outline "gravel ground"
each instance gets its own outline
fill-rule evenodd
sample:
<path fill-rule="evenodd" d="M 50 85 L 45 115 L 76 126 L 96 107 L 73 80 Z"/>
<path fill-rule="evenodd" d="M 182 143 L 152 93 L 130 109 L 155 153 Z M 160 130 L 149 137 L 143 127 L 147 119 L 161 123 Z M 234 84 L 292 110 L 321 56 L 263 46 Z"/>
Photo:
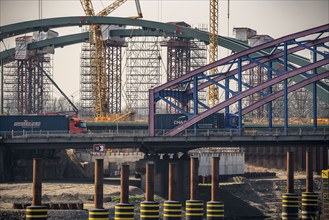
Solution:
<path fill-rule="evenodd" d="M 281 211 L 281 202 L 282 194 L 286 190 L 285 171 L 276 171 L 278 175 L 274 178 L 252 179 L 240 178 L 228 183 L 221 183 L 221 190 L 225 191 L 225 194 L 229 194 L 228 201 L 225 201 L 226 213 L 233 218 L 234 213 L 238 212 L 242 215 L 241 207 L 246 207 L 246 212 L 251 212 L 248 206 L 257 212 L 261 213 L 265 216 L 270 216 L 274 219 L 280 215 Z M 83 183 L 75 181 L 73 183 L 61 182 L 47 182 L 43 183 L 43 195 L 42 200 L 44 203 L 51 202 L 55 203 L 74 202 L 79 202 L 87 204 L 91 207 L 93 202 L 94 187 L 92 183 L 88 182 Z M 0 220 L 24 219 L 24 210 L 16 210 L 12 209 L 13 203 L 17 202 L 26 203 L 31 202 L 32 187 L 32 183 L 0 183 Z M 72 220 L 76 219 L 83 220 L 88 220 L 88 212 L 85 210 L 48 210 L 49 220 Z M 116 184 L 104 184 L 104 208 L 109 209 L 111 219 L 113 219 L 114 213 L 114 205 L 118 203 L 120 186 Z M 129 186 L 130 203 L 135 204 L 136 213 L 138 212 L 139 203 L 144 200 L 143 191 L 136 186 Z M 296 173 L 295 178 L 295 190 L 297 194 L 305 191 L 305 173 Z M 315 191 L 318 191 L 320 187 L 320 177 L 315 175 Z M 163 199 L 157 196 L 157 200 L 161 202 Z M 135 219 L 138 219 L 138 215 L 136 214 Z M 202 198 L 206 200 L 209 198 Z"/>

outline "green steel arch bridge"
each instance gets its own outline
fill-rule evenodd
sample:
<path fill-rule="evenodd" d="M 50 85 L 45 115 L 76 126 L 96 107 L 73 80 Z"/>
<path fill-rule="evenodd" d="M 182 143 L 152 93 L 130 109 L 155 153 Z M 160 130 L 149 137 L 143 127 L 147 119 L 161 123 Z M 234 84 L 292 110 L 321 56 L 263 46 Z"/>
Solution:
<path fill-rule="evenodd" d="M 53 28 L 76 26 L 86 26 L 94 24 L 119 25 L 125 25 L 129 26 L 140 27 L 140 29 L 133 29 L 111 30 L 111 36 L 127 37 L 148 36 L 180 37 L 181 38 L 194 38 L 209 44 L 209 33 L 207 32 L 192 28 L 177 25 L 170 23 L 166 23 L 144 20 L 138 20 L 129 18 L 107 17 L 77 16 L 79 17 L 63 17 L 28 21 L 2 26 L 0 28 L 0 40 L 36 31 L 46 31 Z M 29 44 L 27 49 L 38 49 L 52 45 L 57 48 L 88 41 L 89 39 L 89 33 L 85 32 L 85 33 L 74 34 L 36 42 Z M 239 52 L 250 48 L 247 44 L 232 38 L 218 36 L 218 45 L 222 47 L 226 48 L 235 52 Z M 318 91 L 317 96 L 326 103 L 329 104 L 328 96 L 329 94 L 329 86 L 320 81 L 317 84 Z M 0 59 L 3 64 L 11 61 L 15 53 L 14 47 L 0 52 Z M 293 55 L 288 55 L 288 61 L 299 66 L 303 66 L 310 63 L 308 60 L 300 56 L 291 54 Z M 272 52 L 268 50 L 260 50 L 255 53 L 259 55 L 268 55 Z M 306 78 L 300 75 L 294 77 L 293 80 L 297 82 L 301 81 Z M 312 91 L 311 85 L 305 87 L 310 91 Z M 322 67 L 319 71 L 325 71 Z"/>
<path fill-rule="evenodd" d="M 199 121 L 221 109 L 225 108 L 238 101 L 239 127 L 242 128 L 242 115 L 253 110 L 258 106 L 264 105 L 279 97 L 284 97 L 284 128 L 288 129 L 288 116 L 287 97 L 288 93 L 304 87 L 313 93 L 314 119 L 314 127 L 316 127 L 316 96 L 329 105 L 329 85 L 320 80 L 328 78 L 328 70 L 323 67 L 328 64 L 328 53 L 320 52 L 319 47 L 327 49 L 329 24 L 320 26 L 283 37 L 253 48 L 238 40 L 226 37 L 218 36 L 218 45 L 235 52 L 235 54 L 184 75 L 179 78 L 153 89 L 150 94 L 149 135 L 154 135 L 154 106 L 158 100 L 162 100 L 180 112 L 188 116 L 189 120 L 165 135 L 174 136 L 195 124 Z M 73 26 L 80 26 L 95 24 L 120 25 L 139 27 L 139 29 L 124 29 L 111 31 L 112 36 L 126 37 L 145 36 L 157 36 L 187 38 L 194 38 L 209 44 L 209 33 L 177 24 L 113 17 L 83 17 L 67 17 L 46 19 L 23 22 L 0 27 L 0 40 L 35 31 L 46 31 L 53 28 Z M 198 100 L 197 91 L 212 84 L 225 89 L 225 103 L 220 107 L 210 108 Z M 87 41 L 90 33 L 79 33 L 36 42 L 29 44 L 27 49 L 37 49 L 52 45 L 56 48 Z M 261 66 L 271 72 L 270 81 L 259 87 L 253 88 L 242 81 L 241 72 L 256 66 Z M 242 110 L 241 103 L 242 98 L 256 93 L 269 88 L 268 94 L 263 92 L 263 96 L 267 98 Z M 194 103 L 193 112 L 188 112 L 169 101 L 168 97 L 173 98 L 184 104 L 188 99 Z M 0 53 L 0 60 L 4 63 L 10 62 L 13 58 L 15 50 L 11 48 Z M 229 66 L 227 72 L 220 72 L 211 77 L 205 75 L 204 72 L 212 68 L 225 65 Z M 308 60 L 294 53 L 304 49 L 313 52 L 313 60 Z M 285 81 L 284 90 L 271 95 L 271 87 L 281 81 Z M 194 88 L 181 92 L 174 91 L 176 86 L 187 85 Z M 232 79 L 238 82 L 238 91 L 233 91 L 229 86 L 229 81 Z M 288 78 L 294 81 L 295 85 L 288 89 L 286 82 Z M 197 106 L 202 106 L 206 111 L 198 114 Z M 316 60 L 319 53 L 324 59 Z M 225 79 L 225 86 L 218 83 Z M 208 81 L 200 84 L 200 79 Z M 250 62 L 246 66 L 244 62 Z M 246 87 L 245 92 L 242 87 Z M 270 123 L 273 118 L 269 118 Z"/>

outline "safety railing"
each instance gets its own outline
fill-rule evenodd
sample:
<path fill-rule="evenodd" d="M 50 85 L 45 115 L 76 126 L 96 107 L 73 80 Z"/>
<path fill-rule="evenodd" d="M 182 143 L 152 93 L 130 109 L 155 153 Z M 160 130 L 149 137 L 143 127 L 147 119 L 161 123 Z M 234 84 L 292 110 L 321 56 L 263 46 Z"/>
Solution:
<path fill-rule="evenodd" d="M 190 136 L 201 137 L 207 136 L 210 137 L 225 137 L 229 136 L 233 137 L 242 136 L 322 136 L 329 137 L 329 126 L 315 129 L 313 128 L 297 128 L 297 127 L 285 129 L 283 128 L 249 128 L 238 130 L 240 129 L 187 129 L 175 136 L 177 137 L 181 136 L 185 136 L 192 137 Z M 142 129 L 141 130 L 137 129 L 128 130 L 126 129 L 115 129 L 117 130 L 97 131 L 89 131 L 85 133 L 72 133 L 68 131 L 5 131 L 0 132 L 0 139 L 27 138 L 73 138 L 98 137 L 102 138 L 111 137 L 148 137 L 149 135 L 148 130 Z M 159 137 L 166 136 L 166 134 L 169 130 L 162 129 L 160 130 L 156 130 L 155 135 Z"/>

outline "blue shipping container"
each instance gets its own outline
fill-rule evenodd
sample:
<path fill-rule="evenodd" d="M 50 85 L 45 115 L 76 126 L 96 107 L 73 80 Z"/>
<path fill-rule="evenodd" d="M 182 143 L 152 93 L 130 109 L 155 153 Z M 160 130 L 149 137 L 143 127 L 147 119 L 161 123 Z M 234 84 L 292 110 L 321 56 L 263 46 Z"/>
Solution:
<path fill-rule="evenodd" d="M 156 114 L 155 117 L 155 128 L 161 130 L 165 130 L 172 129 L 179 125 L 185 123 L 183 122 L 187 121 L 187 116 L 182 114 Z M 211 115 L 197 123 L 197 129 L 220 129 L 225 127 L 225 124 L 224 113 L 216 113 L 218 114 Z"/>
<path fill-rule="evenodd" d="M 0 131 L 56 131 L 69 131 L 69 120 L 68 116 L 64 115 L 24 115 L 11 115 L 9 116 L 0 116 Z"/>

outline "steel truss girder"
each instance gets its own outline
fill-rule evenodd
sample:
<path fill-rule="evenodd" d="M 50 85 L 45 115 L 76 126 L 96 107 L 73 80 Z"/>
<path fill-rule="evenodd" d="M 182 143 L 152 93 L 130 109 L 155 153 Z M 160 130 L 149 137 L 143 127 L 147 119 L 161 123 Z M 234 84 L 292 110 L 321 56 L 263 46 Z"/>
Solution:
<path fill-rule="evenodd" d="M 180 125 L 179 125 L 167 133 L 166 132 L 166 136 L 174 136 L 184 130 L 193 125 L 199 121 L 213 114 L 234 103 L 248 96 L 277 83 L 297 75 L 314 69 L 322 66 L 329 63 L 329 58 L 327 58 L 322 60 L 298 69 L 288 72 L 277 77 L 251 89 L 245 91 L 240 93 L 237 95 L 215 106 L 196 116 L 184 123 Z"/>

